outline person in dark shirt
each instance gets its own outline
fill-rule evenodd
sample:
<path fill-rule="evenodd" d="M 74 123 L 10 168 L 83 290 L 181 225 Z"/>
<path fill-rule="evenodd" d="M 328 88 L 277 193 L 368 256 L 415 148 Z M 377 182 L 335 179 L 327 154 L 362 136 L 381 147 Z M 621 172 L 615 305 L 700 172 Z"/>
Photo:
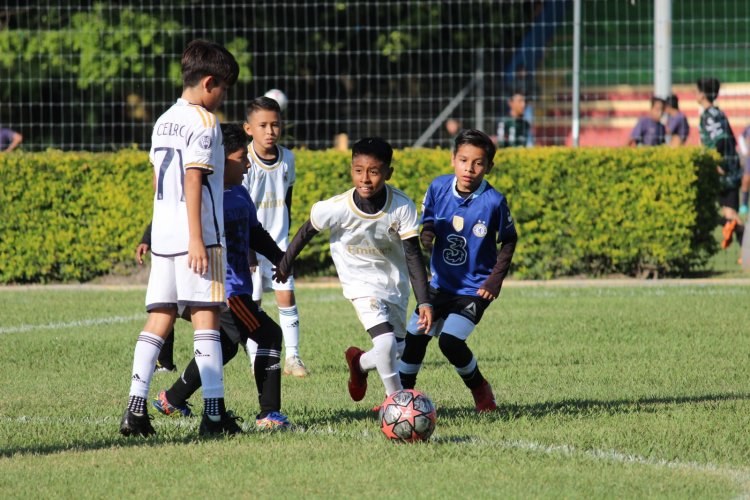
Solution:
<path fill-rule="evenodd" d="M 524 94 L 519 91 L 515 91 L 508 100 L 509 115 L 501 119 L 498 124 L 497 133 L 497 143 L 499 148 L 514 147 L 522 147 L 531 146 L 528 139 L 531 127 L 529 123 L 524 117 L 526 106 L 526 99 Z"/>
<path fill-rule="evenodd" d="M 669 138 L 668 144 L 673 147 L 677 147 L 685 144 L 689 134 L 689 125 L 685 115 L 679 109 L 679 104 L 678 97 L 671 93 L 665 100 L 665 111 L 668 116 L 666 128 L 666 133 Z"/>
<path fill-rule="evenodd" d="M 19 133 L 13 130 L 4 127 L 0 127 L 0 152 L 10 152 L 17 148 L 23 140 L 23 136 Z"/>
<path fill-rule="evenodd" d="M 648 115 L 641 117 L 632 131 L 629 139 L 628 146 L 644 145 L 645 146 L 656 146 L 664 144 L 665 138 L 665 127 L 660 121 L 664 112 L 664 100 L 655 96 L 651 98 L 651 106 Z"/>
<path fill-rule="evenodd" d="M 742 171 L 736 149 L 736 143 L 731 126 L 725 114 L 713 104 L 719 94 L 720 83 L 716 78 L 701 78 L 697 81 L 698 95 L 697 102 L 704 111 L 701 115 L 699 129 L 702 144 L 708 148 L 717 150 L 722 159 L 720 164 L 717 168 L 720 183 L 719 202 L 724 220 L 722 248 L 726 249 L 731 244 L 732 235 L 736 233 L 737 241 L 741 245 L 744 228 L 743 223 L 738 216 L 739 202 L 739 188 L 741 183 Z"/>

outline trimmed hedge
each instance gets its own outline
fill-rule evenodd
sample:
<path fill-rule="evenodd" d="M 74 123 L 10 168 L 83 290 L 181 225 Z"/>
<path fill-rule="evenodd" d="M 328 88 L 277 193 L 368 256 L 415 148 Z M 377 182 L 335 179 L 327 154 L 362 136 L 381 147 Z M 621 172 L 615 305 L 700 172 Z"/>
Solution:
<path fill-rule="evenodd" d="M 702 267 L 718 247 L 712 235 L 717 213 L 717 155 L 702 148 L 629 148 L 561 148 L 508 149 L 499 151 L 489 181 L 507 196 L 519 230 L 520 239 L 512 268 L 517 278 L 549 278 L 566 275 L 620 273 L 642 276 L 649 272 L 677 274 Z M 133 265 L 133 251 L 150 216 L 152 199 L 151 171 L 145 151 L 126 150 L 115 153 L 52 152 L 0 154 L 0 207 L 0 283 L 84 280 Z M 307 218 L 312 204 L 350 188 L 349 154 L 336 151 L 297 150 L 297 179 L 292 226 L 296 230 Z M 393 184 L 419 203 L 430 181 L 439 174 L 451 172 L 449 150 L 410 149 L 395 152 Z M 333 274 L 326 236 L 315 238 L 301 255 L 296 267 L 299 275 Z"/>

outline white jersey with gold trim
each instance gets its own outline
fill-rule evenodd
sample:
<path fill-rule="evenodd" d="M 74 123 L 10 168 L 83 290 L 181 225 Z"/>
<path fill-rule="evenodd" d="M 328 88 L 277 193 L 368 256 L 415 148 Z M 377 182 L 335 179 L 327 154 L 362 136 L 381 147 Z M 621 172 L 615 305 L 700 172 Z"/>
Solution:
<path fill-rule="evenodd" d="M 346 298 L 374 297 L 405 306 L 409 297 L 409 277 L 402 240 L 418 235 L 417 212 L 414 203 L 403 192 L 386 184 L 387 194 L 385 205 L 381 211 L 374 214 L 366 214 L 358 209 L 353 201 L 354 188 L 340 195 L 314 204 L 311 211 L 310 220 L 314 228 L 319 231 L 330 229 L 330 247 L 333 260 Z"/>
<path fill-rule="evenodd" d="M 258 220 L 283 251 L 287 249 L 290 224 L 287 208 L 285 202 L 288 188 L 293 185 L 296 179 L 294 154 L 287 148 L 277 145 L 278 157 L 274 164 L 268 165 L 259 158 L 252 143 L 248 146 L 249 169 L 243 180 L 243 185 L 248 191 L 256 207 Z"/>
<path fill-rule="evenodd" d="M 202 107 L 191 104 L 183 99 L 179 100 L 157 120 L 152 135 L 152 145 L 149 157 L 154 169 L 155 189 L 152 229 L 151 251 L 156 255 L 171 256 L 188 253 L 189 236 L 187 213 L 184 192 L 184 176 L 188 169 L 199 169 L 205 173 L 202 190 L 201 217 L 204 244 L 208 247 L 223 245 L 223 193 L 224 161 L 223 140 L 217 117 Z"/>

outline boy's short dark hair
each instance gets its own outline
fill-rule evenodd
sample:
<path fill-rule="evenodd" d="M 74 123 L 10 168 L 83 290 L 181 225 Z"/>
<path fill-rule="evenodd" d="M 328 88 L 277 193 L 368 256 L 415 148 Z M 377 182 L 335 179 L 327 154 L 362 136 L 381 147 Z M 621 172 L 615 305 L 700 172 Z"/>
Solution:
<path fill-rule="evenodd" d="M 221 127 L 223 138 L 223 146 L 225 155 L 231 154 L 241 149 L 246 150 L 249 143 L 249 138 L 241 125 L 234 123 L 222 123 Z"/>
<path fill-rule="evenodd" d="M 675 94 L 671 94 L 666 97 L 665 102 L 666 105 L 675 109 L 679 109 L 678 105 L 679 101 L 677 96 Z"/>
<path fill-rule="evenodd" d="M 651 105 L 651 109 L 657 103 L 661 103 L 663 107 L 665 104 L 665 100 L 660 97 L 656 96 L 653 96 L 650 101 Z"/>
<path fill-rule="evenodd" d="M 275 100 L 271 98 L 265 96 L 257 97 L 248 105 L 246 115 L 248 117 L 253 113 L 262 110 L 272 111 L 277 113 L 281 116 L 281 109 L 279 103 Z"/>
<path fill-rule="evenodd" d="M 454 142 L 453 154 L 455 155 L 460 147 L 465 144 L 469 144 L 484 150 L 487 159 L 489 163 L 493 162 L 496 151 L 496 147 L 492 140 L 488 135 L 481 131 L 476 129 L 462 129 L 457 135 Z"/>
<path fill-rule="evenodd" d="M 359 140 L 352 146 L 352 160 L 359 155 L 366 155 L 371 156 L 382 162 L 385 167 L 390 167 L 393 154 L 393 150 L 389 143 L 380 137 L 368 137 Z"/>
<path fill-rule="evenodd" d="M 703 93 L 710 102 L 712 102 L 717 98 L 719 91 L 720 87 L 720 83 L 718 79 L 709 77 L 698 78 L 697 84 L 698 90 Z"/>
<path fill-rule="evenodd" d="M 224 47 L 216 43 L 198 39 L 190 42 L 183 52 L 181 62 L 183 85 L 187 87 L 192 87 L 198 84 L 203 77 L 212 76 L 219 82 L 231 86 L 236 82 L 239 74 L 239 67 L 233 55 Z"/>

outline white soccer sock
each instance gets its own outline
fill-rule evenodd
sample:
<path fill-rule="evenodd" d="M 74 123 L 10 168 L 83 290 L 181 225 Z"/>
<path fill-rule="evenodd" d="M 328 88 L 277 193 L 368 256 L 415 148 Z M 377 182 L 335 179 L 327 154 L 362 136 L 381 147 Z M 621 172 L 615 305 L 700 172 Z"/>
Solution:
<path fill-rule="evenodd" d="M 130 391 L 129 395 L 147 398 L 150 384 L 155 368 L 155 364 L 164 342 L 163 339 L 156 335 L 148 332 L 142 331 L 138 337 L 134 351 L 134 357 Z"/>
<path fill-rule="evenodd" d="M 279 313 L 279 323 L 281 327 L 283 335 L 285 347 L 285 357 L 288 358 L 292 356 L 299 355 L 299 318 L 297 306 L 295 305 L 290 307 L 278 307 Z"/>
<path fill-rule="evenodd" d="M 372 339 L 373 344 L 373 348 L 360 356 L 360 366 L 364 372 L 376 369 L 384 385 L 386 394 L 389 395 L 402 389 L 401 383 L 397 369 L 397 348 L 395 334 L 391 332 L 379 335 Z"/>
<path fill-rule="evenodd" d="M 195 360 L 200 374 L 203 398 L 224 398 L 223 372 L 223 361 L 220 338 L 220 333 L 215 330 L 195 330 L 194 335 L 194 350 Z"/>

